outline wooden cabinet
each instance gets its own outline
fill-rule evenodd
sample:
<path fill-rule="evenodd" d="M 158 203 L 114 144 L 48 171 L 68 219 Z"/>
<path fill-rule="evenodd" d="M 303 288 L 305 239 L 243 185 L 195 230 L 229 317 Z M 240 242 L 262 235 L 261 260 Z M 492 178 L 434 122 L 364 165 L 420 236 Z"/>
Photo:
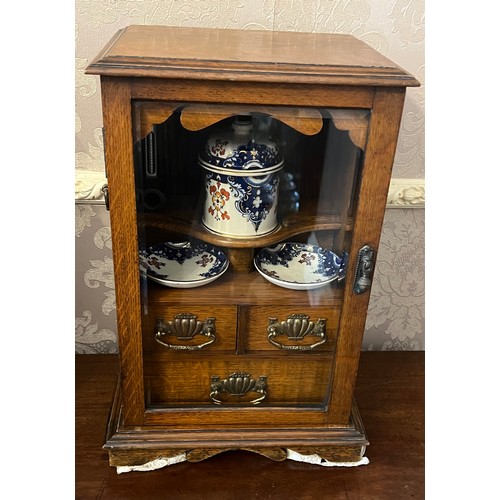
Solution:
<path fill-rule="evenodd" d="M 132 26 L 118 32 L 86 70 L 101 77 L 106 167 L 112 235 L 120 358 L 120 378 L 105 445 L 113 466 L 137 466 L 159 458 L 180 457 L 194 462 L 228 449 L 247 449 L 280 461 L 296 453 L 319 456 L 330 462 L 359 462 L 368 443 L 353 396 L 368 303 L 406 87 L 419 85 L 413 77 L 354 37 L 341 35 Z"/>

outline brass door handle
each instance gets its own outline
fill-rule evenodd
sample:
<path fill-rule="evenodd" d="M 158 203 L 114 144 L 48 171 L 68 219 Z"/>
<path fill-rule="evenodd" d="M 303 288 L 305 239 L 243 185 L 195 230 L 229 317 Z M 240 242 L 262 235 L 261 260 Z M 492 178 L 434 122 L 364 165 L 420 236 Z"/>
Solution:
<path fill-rule="evenodd" d="M 267 395 L 267 376 L 259 376 L 258 379 L 253 379 L 249 373 L 245 372 L 233 372 L 228 378 L 221 380 L 220 376 L 211 376 L 210 393 L 210 397 L 215 404 L 220 405 L 224 402 L 219 398 L 220 394 L 228 394 L 234 397 L 241 397 L 250 392 L 256 392 L 260 396 L 248 402 L 257 406 Z"/>
<path fill-rule="evenodd" d="M 292 314 L 283 321 L 278 321 L 278 319 L 273 317 L 268 317 L 268 338 L 269 342 L 280 349 L 291 350 L 311 350 L 323 344 L 327 341 L 326 330 L 326 319 L 321 318 L 315 323 L 309 320 L 309 316 L 304 314 Z M 320 341 L 310 344 L 304 344 L 300 343 L 308 336 L 318 337 Z M 287 336 L 289 340 L 296 343 L 290 344 L 283 344 L 275 339 L 280 336 Z"/>
<path fill-rule="evenodd" d="M 174 316 L 174 319 L 166 322 L 161 318 L 155 319 L 155 340 L 160 344 L 167 348 L 175 350 L 199 350 L 213 343 L 216 339 L 215 317 L 208 317 L 204 322 L 198 321 L 196 315 L 189 313 L 181 313 Z M 190 342 L 198 335 L 205 336 L 208 340 L 200 344 L 187 343 L 181 344 L 172 344 L 162 341 L 166 336 L 176 336 L 179 341 Z"/>

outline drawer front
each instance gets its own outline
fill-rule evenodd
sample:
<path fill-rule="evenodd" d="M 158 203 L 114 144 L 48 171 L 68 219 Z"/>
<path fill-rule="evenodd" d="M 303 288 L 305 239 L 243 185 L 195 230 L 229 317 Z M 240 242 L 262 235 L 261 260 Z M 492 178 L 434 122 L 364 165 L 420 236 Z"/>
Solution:
<path fill-rule="evenodd" d="M 312 352 L 324 352 L 333 350 L 336 342 L 340 312 L 339 308 L 327 307 L 316 307 L 312 308 L 287 306 L 251 306 L 243 308 L 242 317 L 244 317 L 245 341 L 245 351 L 263 351 Z"/>
<path fill-rule="evenodd" d="M 143 314 L 143 350 L 161 351 L 170 352 L 174 354 L 194 352 L 228 351 L 234 352 L 236 348 L 236 338 L 237 310 L 236 306 L 211 307 L 207 306 L 177 306 L 173 305 L 163 306 L 154 304 L 149 307 L 148 314 Z"/>
<path fill-rule="evenodd" d="M 324 404 L 329 391 L 332 356 L 306 356 L 297 363 L 296 357 L 279 356 L 247 356 L 225 355 L 223 361 L 209 358 L 193 360 L 187 357 L 179 357 L 172 361 L 150 359 L 145 364 L 145 380 L 146 400 L 148 405 L 189 405 L 238 406 L 299 405 L 312 406 Z"/>

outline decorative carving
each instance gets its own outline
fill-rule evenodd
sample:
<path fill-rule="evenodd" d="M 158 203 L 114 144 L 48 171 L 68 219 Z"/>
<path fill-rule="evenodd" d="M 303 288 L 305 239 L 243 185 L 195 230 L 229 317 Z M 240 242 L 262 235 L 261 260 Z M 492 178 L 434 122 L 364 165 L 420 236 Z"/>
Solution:
<path fill-rule="evenodd" d="M 75 170 L 75 201 L 82 204 L 85 203 L 104 204 L 104 195 L 102 191 L 103 186 L 106 184 L 106 178 L 103 172 L 87 170 Z"/>
<path fill-rule="evenodd" d="M 328 111 L 337 129 L 345 131 L 348 131 L 349 136 L 354 145 L 364 151 L 365 147 L 369 122 L 369 114 L 362 110 L 358 111 L 339 109 L 333 109 Z"/>
<path fill-rule="evenodd" d="M 199 462 L 218 454 L 228 451 L 235 451 L 235 448 L 212 448 L 208 449 L 195 449 L 187 452 L 186 456 L 188 462 Z M 241 448 L 237 448 L 237 450 L 247 451 L 259 454 L 274 461 L 284 461 L 287 457 L 287 453 L 285 449 L 281 448 L 248 448 L 245 447 Z"/>
<path fill-rule="evenodd" d="M 181 116 L 181 123 L 187 130 L 196 131 L 206 128 L 226 118 L 240 114 L 244 114 L 250 110 L 253 112 L 267 114 L 277 119 L 298 131 L 306 135 L 314 135 L 320 132 L 323 126 L 321 113 L 316 109 L 258 106 L 225 105 L 197 104 L 184 107 Z"/>
<path fill-rule="evenodd" d="M 387 202 L 387 208 L 423 208 L 425 201 L 425 179 L 392 179 L 390 185 Z"/>
<path fill-rule="evenodd" d="M 179 107 L 177 103 L 156 102 L 141 102 L 134 108 L 137 115 L 136 126 L 139 128 L 135 132 L 138 138 L 143 138 L 153 131 L 153 126 L 165 122 L 175 111 Z"/>

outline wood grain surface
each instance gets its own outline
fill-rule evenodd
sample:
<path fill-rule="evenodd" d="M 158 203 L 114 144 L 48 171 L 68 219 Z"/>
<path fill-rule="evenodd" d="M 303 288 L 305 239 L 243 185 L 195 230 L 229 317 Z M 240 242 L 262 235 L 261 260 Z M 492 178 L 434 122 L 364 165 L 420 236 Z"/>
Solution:
<path fill-rule="evenodd" d="M 327 468 L 288 460 L 276 462 L 257 454 L 244 451 L 228 451 L 198 463 L 183 463 L 150 472 L 133 472 L 117 475 L 116 469 L 108 465 L 108 453 L 103 448 L 106 424 L 118 373 L 118 358 L 113 355 L 76 355 L 75 430 L 75 499 L 164 499 L 213 499 L 224 500 L 260 498 L 267 499 L 327 499 L 364 498 L 390 500 L 396 498 L 424 498 L 424 352 L 362 352 L 355 395 L 359 405 L 370 442 L 365 455 L 370 459 L 370 465 L 352 468 Z"/>
<path fill-rule="evenodd" d="M 198 102 L 255 105 L 326 107 L 340 108 L 345 107 L 370 109 L 373 102 L 374 89 L 363 82 L 358 86 L 315 84 L 299 84 L 294 80 L 289 79 L 285 82 L 275 83 L 267 83 L 259 79 L 254 82 L 238 81 L 237 85 L 230 81 L 190 80 L 185 78 L 177 79 L 144 78 L 129 78 L 131 86 L 131 98 L 139 100 L 153 100 L 186 103 Z"/>
<path fill-rule="evenodd" d="M 359 356 L 361 349 L 370 294 L 366 293 L 359 295 L 354 293 L 353 289 L 357 252 L 365 245 L 369 245 L 374 249 L 378 248 L 386 204 L 386 198 L 390 181 L 405 93 L 405 89 L 378 89 L 372 114 L 365 160 L 362 175 L 351 245 L 350 259 L 346 276 L 346 286 L 340 322 L 336 359 L 333 376 L 332 399 L 329 412 L 332 423 L 346 423 L 349 418 L 351 401 L 354 391 Z"/>
<path fill-rule="evenodd" d="M 165 322 L 174 320 L 176 315 L 186 313 L 196 315 L 196 321 L 205 323 L 209 317 L 215 318 L 215 341 L 203 348 L 203 352 L 224 351 L 234 352 L 236 348 L 237 312 L 237 306 L 220 306 L 216 308 L 212 306 L 200 306 L 199 304 L 175 305 L 168 304 L 163 306 L 151 305 L 148 309 L 148 314 L 143 314 L 142 324 L 143 332 L 143 351 L 173 352 L 155 340 L 156 330 L 155 323 L 157 318 L 162 318 Z M 161 337 L 162 342 L 174 345 L 196 346 L 208 341 L 206 336 L 199 334 L 190 339 L 179 339 L 174 335 L 165 335 Z M 191 353 L 187 352 L 174 352 L 180 355 Z"/>
<path fill-rule="evenodd" d="M 322 307 L 298 307 L 294 305 L 282 305 L 273 307 L 265 306 L 248 306 L 246 311 L 242 313 L 247 320 L 244 332 L 244 351 L 264 351 L 279 352 L 285 355 L 289 354 L 293 356 L 300 353 L 333 352 L 335 348 L 340 308 Z M 282 350 L 268 341 L 268 334 L 269 318 L 276 318 L 278 322 L 286 321 L 288 317 L 295 314 L 303 314 L 309 316 L 309 321 L 317 324 L 320 319 L 326 320 L 325 327 L 326 342 L 310 351 L 300 351 Z M 312 335 L 307 335 L 301 340 L 293 340 L 284 335 L 279 335 L 274 339 L 284 346 L 310 346 L 320 341 L 319 337 Z"/>
<path fill-rule="evenodd" d="M 261 248 L 273 245 L 283 241 L 289 241 L 298 235 L 313 231 L 328 231 L 338 230 L 343 228 L 348 231 L 352 229 L 352 218 L 341 219 L 341 215 L 319 209 L 317 202 L 305 199 L 301 201 L 299 212 L 287 214 L 281 222 L 281 227 L 275 232 L 254 238 L 233 238 L 228 236 L 215 234 L 207 231 L 205 227 L 199 222 L 200 217 L 194 209 L 190 211 L 179 211 L 171 210 L 168 215 L 163 213 L 145 213 L 144 222 L 146 226 L 179 233 L 188 232 L 193 237 L 205 242 L 227 248 Z"/>
<path fill-rule="evenodd" d="M 169 288 L 148 280 L 148 300 L 150 304 L 165 306 L 169 304 L 176 305 L 186 305 L 191 307 L 195 304 L 213 307 L 214 313 L 216 313 L 220 305 L 266 305 L 270 306 L 290 304 L 294 308 L 300 308 L 306 306 L 325 306 L 338 307 L 341 303 L 344 291 L 343 286 L 338 286 L 337 282 L 312 290 L 293 290 L 281 287 L 271 283 L 264 278 L 256 271 L 243 275 L 227 271 L 221 277 L 205 286 L 197 288 L 194 297 L 191 289 Z"/>
<path fill-rule="evenodd" d="M 319 83 L 406 86 L 419 85 L 412 76 L 368 45 L 350 35 L 311 33 L 277 32 L 270 31 L 190 28 L 181 28 L 161 26 L 129 26 L 116 34 L 88 68 L 88 72 L 97 74 L 165 77 L 178 78 L 209 79 L 251 81 L 286 82 L 291 80 L 301 83 L 312 82 Z"/>
<path fill-rule="evenodd" d="M 145 356 L 144 369 L 148 406 L 167 404 L 185 405 L 208 404 L 216 413 L 218 408 L 210 399 L 211 376 L 217 376 L 221 380 L 228 379 L 231 374 L 237 372 L 246 372 L 255 380 L 262 376 L 267 376 L 267 397 L 259 404 L 262 408 L 277 404 L 318 405 L 323 404 L 328 394 L 329 370 L 331 369 L 332 357 L 322 357 L 299 354 L 293 357 L 281 355 L 252 356 L 226 355 L 221 359 L 206 358 L 194 355 L 186 356 L 174 356 L 179 353 L 155 353 Z M 220 398 L 237 410 L 240 405 L 249 405 L 249 401 L 259 396 L 254 392 L 250 392 L 240 397 L 221 394 Z M 256 413 L 254 423 L 273 425 L 274 421 L 267 418 L 263 419 Z M 196 425 L 197 418 L 194 413 L 190 423 Z M 220 423 L 220 419 L 214 413 L 212 421 Z"/>
<path fill-rule="evenodd" d="M 300 132 L 307 135 L 313 135 L 319 132 L 323 125 L 322 116 L 319 110 L 313 109 L 265 106 L 232 105 L 189 104 L 182 106 L 180 121 L 185 129 L 191 131 L 198 131 L 213 125 L 226 118 L 240 114 L 259 113 L 271 116 Z M 180 103 L 156 102 L 143 101 L 145 102 L 136 102 L 137 120 L 140 132 L 138 137 L 143 138 L 153 130 L 153 125 L 159 125 L 169 118 L 175 110 L 180 108 Z"/>
<path fill-rule="evenodd" d="M 104 77 L 101 82 L 102 90 L 102 104 L 106 143 L 105 158 L 109 192 L 110 218 L 112 237 L 113 262 L 115 277 L 115 287 L 117 310 L 118 342 L 121 355 L 123 396 L 126 403 L 124 411 L 125 420 L 131 424 L 139 424 L 143 421 L 144 407 L 141 346 L 141 297 L 139 287 L 139 280 L 134 172 L 132 153 L 132 122 L 130 102 L 130 87 L 125 82 Z"/>

